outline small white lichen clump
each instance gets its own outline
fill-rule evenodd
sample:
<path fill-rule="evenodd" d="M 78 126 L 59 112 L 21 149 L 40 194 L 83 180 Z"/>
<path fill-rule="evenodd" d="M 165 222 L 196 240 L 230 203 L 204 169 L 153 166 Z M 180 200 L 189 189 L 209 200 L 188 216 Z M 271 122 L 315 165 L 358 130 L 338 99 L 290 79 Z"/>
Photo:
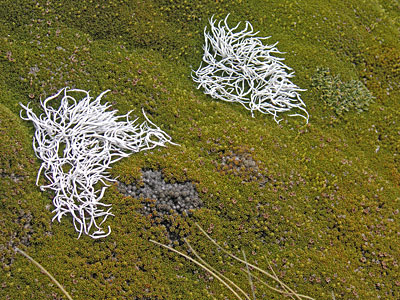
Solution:
<path fill-rule="evenodd" d="M 247 21 L 244 30 L 235 32 L 241 23 L 230 29 L 227 23 L 228 15 L 223 22 L 219 21 L 217 27 L 212 17 L 210 21 L 210 34 L 205 27 L 204 33 L 205 39 L 203 61 L 199 68 L 193 74 L 193 80 L 198 84 L 198 88 L 203 88 L 205 93 L 216 99 L 231 102 L 238 102 L 251 112 L 254 118 L 254 111 L 271 114 L 274 116 L 274 120 L 279 123 L 278 114 L 289 111 L 294 110 L 296 111 L 288 116 L 301 116 L 308 122 L 308 114 L 299 92 L 304 91 L 290 81 L 294 74 L 289 67 L 282 63 L 284 59 L 273 56 L 272 54 L 283 54 L 275 47 L 277 43 L 270 45 L 264 45 L 262 41 L 270 37 L 255 37 L 259 32 L 253 32 L 253 26 Z"/>
<path fill-rule="evenodd" d="M 20 105 L 25 109 L 26 116 L 22 118 L 33 122 L 36 130 L 33 140 L 33 147 L 37 157 L 43 161 L 39 170 L 36 182 L 37 186 L 42 170 L 49 183 L 41 186 L 41 190 L 49 189 L 55 192 L 53 201 L 55 214 L 54 218 L 60 222 L 62 217 L 67 214 L 71 214 L 74 226 L 80 237 L 83 232 L 93 238 L 99 238 L 107 236 L 111 231 L 109 225 L 106 233 L 100 225 L 111 215 L 111 205 L 100 202 L 109 183 L 115 181 L 108 172 L 111 164 L 135 152 L 151 149 L 157 146 L 164 146 L 166 142 L 173 144 L 170 137 L 144 115 L 146 121 L 140 124 L 135 124 L 137 120 L 129 121 L 129 113 L 122 116 L 116 116 L 117 110 L 109 110 L 110 105 L 101 103 L 101 97 L 109 91 L 104 91 L 93 101 L 88 92 L 83 90 L 64 88 L 54 95 L 40 102 L 44 113 L 38 117 L 29 106 Z M 62 96 L 60 106 L 56 109 L 48 105 L 51 100 L 56 100 Z M 85 94 L 79 102 L 71 95 Z"/>

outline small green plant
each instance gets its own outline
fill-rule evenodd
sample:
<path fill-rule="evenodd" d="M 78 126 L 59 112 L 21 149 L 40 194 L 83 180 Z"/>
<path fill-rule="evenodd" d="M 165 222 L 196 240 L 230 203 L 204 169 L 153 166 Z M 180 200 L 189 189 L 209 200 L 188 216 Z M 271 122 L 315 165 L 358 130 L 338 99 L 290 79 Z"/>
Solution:
<path fill-rule="evenodd" d="M 318 68 L 312 79 L 312 86 L 321 94 L 321 98 L 334 110 L 336 114 L 340 116 L 351 110 L 355 110 L 360 113 L 368 110 L 368 106 L 374 101 L 374 97 L 361 81 L 357 80 L 351 80 L 347 82 L 342 81 L 339 75 L 332 75 L 330 70 L 327 68 Z"/>

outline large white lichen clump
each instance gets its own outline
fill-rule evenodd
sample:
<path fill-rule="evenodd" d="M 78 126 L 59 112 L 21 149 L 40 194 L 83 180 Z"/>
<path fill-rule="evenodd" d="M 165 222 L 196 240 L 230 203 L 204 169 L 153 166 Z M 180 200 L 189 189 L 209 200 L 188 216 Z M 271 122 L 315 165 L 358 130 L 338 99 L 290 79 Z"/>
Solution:
<path fill-rule="evenodd" d="M 285 59 L 273 56 L 273 54 L 283 54 L 275 47 L 277 43 L 270 45 L 264 45 L 262 41 L 270 37 L 255 37 L 259 32 L 254 32 L 251 24 L 247 21 L 244 30 L 238 31 L 239 24 L 230 29 L 227 23 L 228 15 L 223 22 L 219 21 L 217 25 L 214 19 L 210 18 L 210 32 L 205 28 L 204 33 L 205 39 L 203 61 L 199 68 L 192 75 L 194 81 L 198 84 L 198 88 L 203 88 L 204 92 L 214 98 L 230 102 L 238 102 L 251 112 L 254 118 L 254 111 L 273 115 L 275 121 L 279 123 L 278 113 L 293 111 L 289 116 L 301 116 L 308 122 L 308 114 L 299 93 L 303 90 L 289 80 L 295 75 L 290 68 L 281 62 Z"/>
<path fill-rule="evenodd" d="M 33 121 L 36 131 L 33 140 L 33 147 L 37 157 L 43 161 L 39 170 L 36 182 L 37 186 L 42 171 L 49 183 L 41 186 L 42 190 L 49 189 L 55 192 L 53 200 L 55 217 L 60 223 L 62 217 L 68 214 L 72 216 L 74 226 L 80 237 L 83 232 L 93 238 L 99 238 L 107 236 L 111 230 L 109 226 L 107 231 L 103 231 L 102 224 L 111 214 L 111 204 L 101 203 L 105 191 L 110 182 L 115 181 L 108 172 L 111 164 L 135 152 L 151 149 L 157 146 L 163 146 L 167 143 L 173 144 L 170 137 L 144 115 L 146 121 L 137 125 L 137 119 L 131 121 L 128 114 L 121 116 L 116 116 L 117 110 L 110 110 L 110 105 L 101 103 L 101 99 L 107 91 L 102 92 L 94 101 L 85 90 L 64 88 L 54 95 L 41 102 L 41 106 L 44 112 L 38 117 L 29 106 L 20 105 L 25 109 L 26 116 L 20 116 L 25 120 Z M 57 101 L 60 97 L 62 101 L 57 109 L 49 105 L 52 100 Z M 78 102 L 73 96 L 83 94 L 83 98 Z"/>

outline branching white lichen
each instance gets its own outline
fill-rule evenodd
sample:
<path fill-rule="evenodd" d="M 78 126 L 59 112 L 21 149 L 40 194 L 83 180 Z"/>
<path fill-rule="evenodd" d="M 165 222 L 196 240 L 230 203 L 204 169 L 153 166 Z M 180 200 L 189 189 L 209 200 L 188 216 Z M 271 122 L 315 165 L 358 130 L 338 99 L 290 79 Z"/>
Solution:
<path fill-rule="evenodd" d="M 111 231 L 109 225 L 106 233 L 101 226 L 111 213 L 111 205 L 100 202 L 109 183 L 115 181 L 108 172 L 111 164 L 135 152 L 151 149 L 157 146 L 163 146 L 167 143 L 173 144 L 169 136 L 147 118 L 143 111 L 146 121 L 140 124 L 136 124 L 137 119 L 131 121 L 128 114 L 121 116 L 116 116 L 117 110 L 108 110 L 111 106 L 106 103 L 101 105 L 101 98 L 109 91 L 104 91 L 94 101 L 89 95 L 89 91 L 65 88 L 40 103 L 44 113 L 38 117 L 29 106 L 20 105 L 24 108 L 26 116 L 20 115 L 22 119 L 32 121 L 36 129 L 35 135 L 33 139 L 33 147 L 37 157 L 43 161 L 38 173 L 36 184 L 39 185 L 39 178 L 42 171 L 48 181 L 48 185 L 42 185 L 41 190 L 49 189 L 55 192 L 53 201 L 55 214 L 54 218 L 60 222 L 62 217 L 67 214 L 71 214 L 74 226 L 80 237 L 83 232 L 93 238 L 99 238 L 107 236 Z M 58 99 L 62 97 L 59 107 L 55 109 L 49 105 L 50 101 Z M 84 97 L 78 102 L 72 95 L 83 93 Z"/>
<path fill-rule="evenodd" d="M 301 116 L 308 122 L 309 115 L 301 98 L 299 92 L 304 91 L 290 81 L 294 74 L 289 67 L 282 63 L 283 59 L 271 54 L 283 54 L 276 49 L 276 43 L 272 45 L 264 45 L 262 41 L 270 37 L 255 37 L 259 32 L 254 32 L 251 24 L 247 21 L 244 30 L 238 31 L 239 23 L 233 28 L 229 28 L 227 22 L 228 14 L 223 22 L 219 21 L 217 25 L 212 16 L 210 20 L 210 33 L 205 26 L 204 33 L 205 39 L 203 61 L 199 68 L 192 75 L 194 81 L 198 84 L 198 88 L 203 88 L 205 93 L 216 99 L 231 102 L 238 102 L 251 112 L 254 118 L 254 111 L 271 114 L 274 116 L 274 120 L 279 123 L 278 114 L 284 112 L 298 110 L 288 116 Z"/>

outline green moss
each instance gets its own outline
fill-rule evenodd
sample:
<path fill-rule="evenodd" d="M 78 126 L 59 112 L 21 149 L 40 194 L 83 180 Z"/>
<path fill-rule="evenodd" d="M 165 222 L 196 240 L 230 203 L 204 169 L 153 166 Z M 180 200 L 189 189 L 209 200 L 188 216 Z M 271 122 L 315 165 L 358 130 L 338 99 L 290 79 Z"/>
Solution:
<path fill-rule="evenodd" d="M 174 217 L 170 220 L 175 231 L 182 237 L 187 236 L 194 247 L 213 265 L 247 289 L 247 281 L 239 266 L 222 255 L 197 233 L 193 225 L 196 220 L 217 240 L 240 256 L 240 248 L 246 252 L 248 260 L 268 269 L 267 258 L 283 281 L 301 293 L 320 299 L 330 299 L 332 290 L 337 298 L 399 299 L 399 211 L 398 184 L 400 179 L 399 108 L 399 60 L 400 46 L 397 40 L 400 16 L 395 1 L 266 1 L 133 1 L 109 1 L 102 7 L 90 0 L 53 3 L 46 1 L 2 1 L 0 12 L 0 134 L 0 212 L 1 246 L 0 298 L 53 299 L 52 293 L 61 294 L 43 275 L 12 250 L 13 246 L 21 247 L 42 264 L 62 283 L 75 299 L 220 299 L 232 297 L 225 288 L 189 262 L 150 243 L 149 238 L 169 244 L 167 231 L 162 225 L 139 213 L 140 200 L 122 196 L 115 187 L 108 188 L 104 201 L 113 204 L 114 217 L 106 219 L 113 231 L 105 240 L 95 241 L 83 236 L 78 240 L 69 217 L 51 224 L 51 194 L 41 192 L 35 184 L 37 171 L 40 165 L 31 148 L 34 127 L 19 118 L 20 104 L 30 102 L 38 110 L 40 100 L 66 85 L 90 90 L 93 97 L 105 89 L 112 89 L 104 98 L 123 114 L 134 108 L 132 115 L 141 115 L 141 108 L 180 145 L 135 154 L 117 163 L 111 172 L 127 183 L 139 181 L 141 168 L 160 169 L 169 181 L 193 181 L 205 205 L 190 217 Z M 201 63 L 203 30 L 212 14 L 220 19 L 230 12 L 229 24 L 249 20 L 261 36 L 270 36 L 269 43 L 279 42 L 278 49 L 285 52 L 285 63 L 295 70 L 294 82 L 306 91 L 301 94 L 311 116 L 309 125 L 290 119 L 278 126 L 269 116 L 257 115 L 254 119 L 239 105 L 215 101 L 197 90 L 189 74 Z M 318 66 L 324 66 L 334 74 L 340 74 L 342 82 L 361 81 L 376 99 L 362 115 L 349 111 L 339 119 L 333 110 L 321 104 L 321 96 L 312 90 L 312 78 Z M 258 285 L 258 298 L 279 299 L 273 292 Z M 176 248 L 185 251 L 183 244 Z"/>
<path fill-rule="evenodd" d="M 354 110 L 360 113 L 361 112 L 368 110 L 368 107 L 375 99 L 365 86 L 358 80 L 352 80 L 348 82 L 343 82 L 339 75 L 333 76 L 328 68 L 318 68 L 312 79 L 312 85 L 321 97 L 324 102 L 333 109 L 338 116 L 340 116 L 344 113 L 349 111 Z"/>

